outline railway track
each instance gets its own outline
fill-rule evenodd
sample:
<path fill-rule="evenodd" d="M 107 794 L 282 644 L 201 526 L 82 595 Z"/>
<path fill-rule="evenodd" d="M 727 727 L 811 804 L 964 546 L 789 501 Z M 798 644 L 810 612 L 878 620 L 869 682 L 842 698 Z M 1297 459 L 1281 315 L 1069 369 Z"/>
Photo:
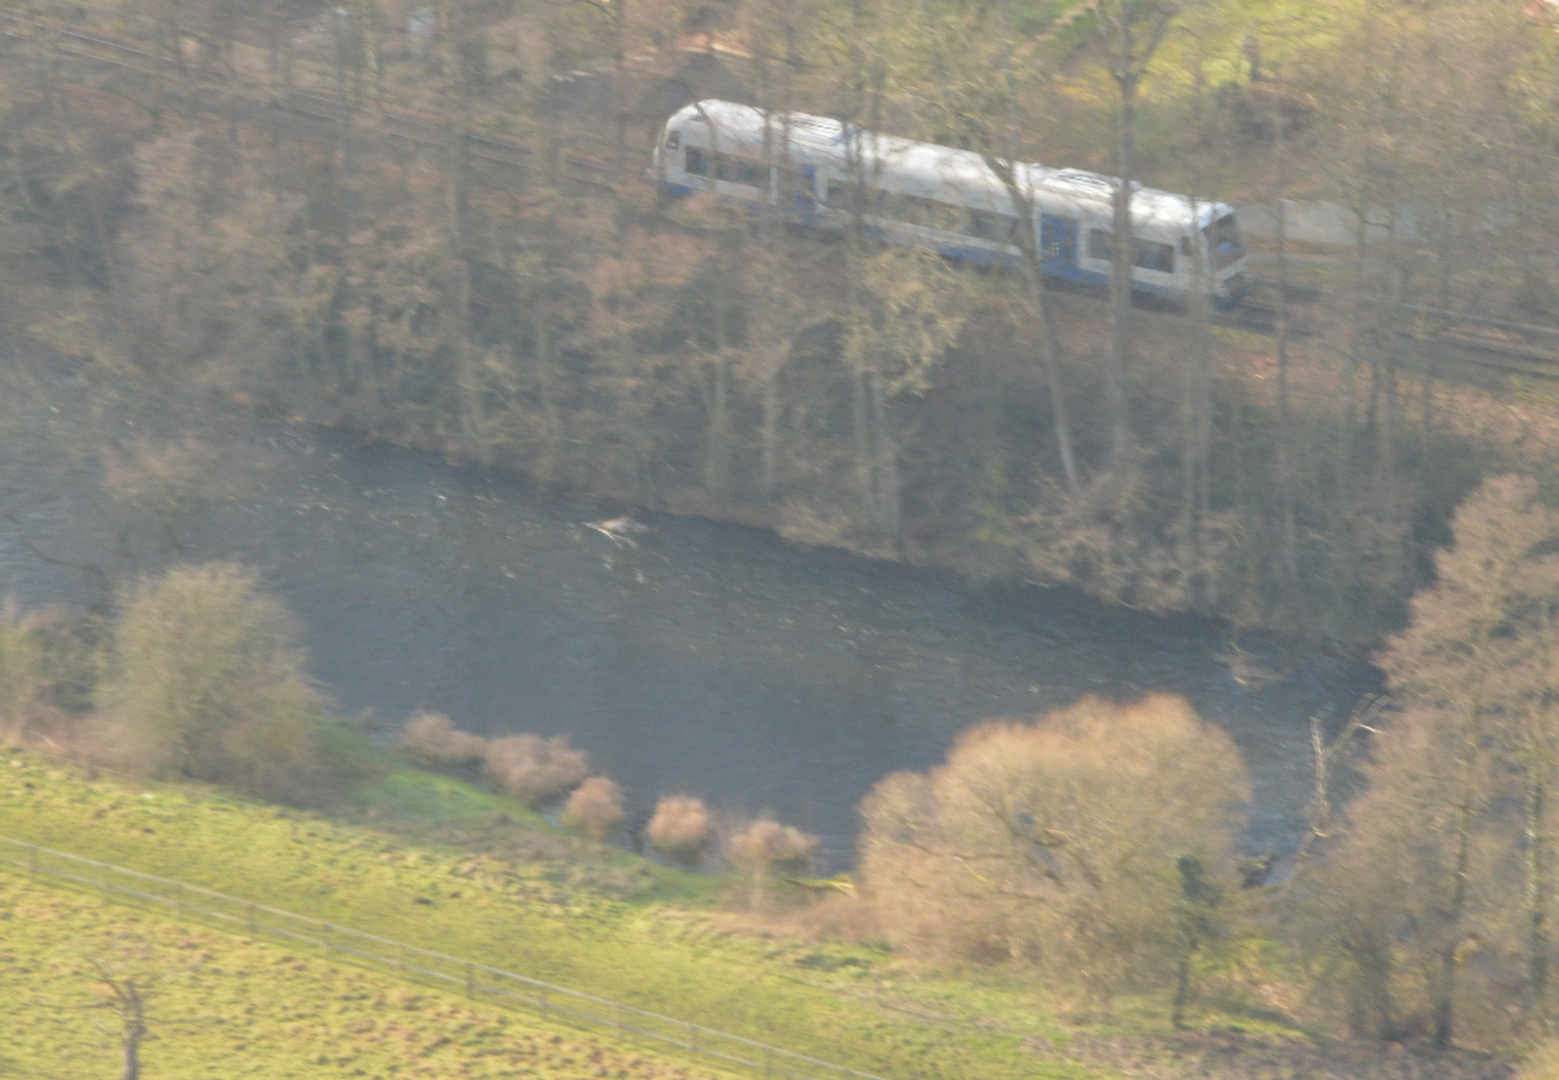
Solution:
<path fill-rule="evenodd" d="M 62 61 L 84 64 L 158 84 L 177 79 L 215 94 L 196 94 L 191 98 L 204 112 L 268 121 L 280 115 L 328 131 L 332 140 L 341 116 L 341 99 L 334 91 L 306 86 L 277 87 L 212 67 L 190 74 L 175 59 L 144 48 L 138 43 L 96 31 L 90 32 L 0 7 L 0 38 L 9 57 L 31 49 L 34 62 Z M 353 116 L 370 116 L 376 124 L 371 132 L 358 132 L 356 139 L 384 137 L 431 149 L 446 149 L 451 143 L 453 120 L 375 101 L 370 107 L 358 102 L 349 106 Z M 469 161 L 509 174 L 508 183 L 524 183 L 526 171 L 536 167 L 537 152 L 525 143 L 468 130 L 463 133 Z M 605 162 L 575 150 L 561 149 L 557 160 L 569 181 L 604 188 L 610 187 L 610 166 Z"/>
<path fill-rule="evenodd" d="M 1398 332 L 1414 351 L 1437 360 L 1447 360 L 1509 373 L 1549 379 L 1559 379 L 1559 328 L 1412 304 L 1401 304 L 1397 311 L 1412 317 L 1419 326 Z M 1289 285 L 1285 291 L 1287 298 L 1302 305 L 1331 300 L 1339 295 L 1338 291 L 1314 286 Z M 1252 304 L 1253 311 L 1262 313 L 1275 323 L 1276 304 Z M 1256 279 L 1257 286 L 1275 292 L 1278 283 L 1267 279 Z"/>
<path fill-rule="evenodd" d="M 113 34 L 76 28 L 53 19 L 0 6 L 0 43 L 8 56 L 32 50 L 35 62 L 73 62 L 157 83 L 176 78 L 217 93 L 194 95 L 195 104 L 210 113 L 257 122 L 272 122 L 281 116 L 302 127 L 312 127 L 319 142 L 334 141 L 341 118 L 342 99 L 332 90 L 307 86 L 275 87 L 232 72 L 209 68 L 191 75 L 178 61 Z M 1401 309 L 1415 318 L 1420 328 L 1400 332 L 1413 350 L 1431 358 L 1532 377 L 1559 379 L 1559 328 L 1405 304 Z M 387 138 L 434 150 L 448 149 L 452 135 L 450 119 L 376 101 L 370 106 L 357 102 L 349 106 L 354 115 L 372 115 L 374 129 L 357 133 L 359 139 Z M 528 172 L 537 167 L 537 151 L 521 142 L 466 130 L 465 150 L 478 182 L 505 188 L 525 184 Z M 585 187 L 611 190 L 611 169 L 605 161 L 570 149 L 560 149 L 557 159 L 566 180 Z M 1271 335 L 1276 332 L 1278 305 L 1250 299 L 1234 309 L 1214 314 L 1214 324 Z M 1299 307 L 1336 298 L 1337 290 L 1288 283 L 1284 296 Z M 1311 333 L 1303 317 L 1289 321 L 1288 333 L 1297 339 Z M 1256 287 L 1275 294 L 1278 283 L 1257 277 Z"/>

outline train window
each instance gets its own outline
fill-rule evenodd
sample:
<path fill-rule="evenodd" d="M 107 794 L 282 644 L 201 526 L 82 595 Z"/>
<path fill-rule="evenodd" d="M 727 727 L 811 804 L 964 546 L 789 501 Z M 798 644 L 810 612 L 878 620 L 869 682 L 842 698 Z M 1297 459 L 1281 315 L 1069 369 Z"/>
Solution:
<path fill-rule="evenodd" d="M 1093 259 L 1108 260 L 1112 258 L 1113 245 L 1111 241 L 1112 235 L 1109 231 L 1101 229 L 1090 229 L 1088 236 L 1088 256 Z"/>
<path fill-rule="evenodd" d="M 780 194 L 782 198 L 807 200 L 809 209 L 811 201 L 815 199 L 814 174 L 808 169 L 782 169 L 779 174 Z"/>
<path fill-rule="evenodd" d="M 974 237 L 1005 243 L 1016 243 L 1019 223 L 1015 216 L 986 211 L 968 210 L 967 221 L 963 231 Z"/>
<path fill-rule="evenodd" d="M 685 153 L 685 170 L 688 174 L 702 176 L 709 175 L 707 156 L 704 150 L 696 147 L 687 147 Z"/>
<path fill-rule="evenodd" d="M 721 155 L 716 158 L 716 177 L 721 180 L 744 185 L 764 188 L 768 186 L 769 170 L 766 165 L 738 158 Z"/>
<path fill-rule="evenodd" d="M 960 209 L 950 204 L 936 200 L 906 195 L 896 195 L 892 197 L 892 207 L 889 212 L 891 216 L 907 223 L 948 231 L 957 230 Z"/>
<path fill-rule="evenodd" d="M 1138 239 L 1134 244 L 1135 265 L 1140 268 L 1163 273 L 1173 273 L 1175 268 L 1175 250 L 1173 245 L 1142 240 Z"/>

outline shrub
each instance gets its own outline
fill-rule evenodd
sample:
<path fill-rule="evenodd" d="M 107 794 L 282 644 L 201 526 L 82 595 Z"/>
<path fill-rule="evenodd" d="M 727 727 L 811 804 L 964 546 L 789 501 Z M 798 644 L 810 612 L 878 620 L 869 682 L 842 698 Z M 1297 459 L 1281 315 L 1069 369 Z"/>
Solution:
<path fill-rule="evenodd" d="M 749 904 L 755 911 L 761 904 L 768 875 L 775 869 L 795 871 L 804 868 L 815 854 L 819 844 L 818 839 L 795 828 L 767 818 L 763 818 L 752 822 L 729 842 L 729 854 L 732 862 L 749 875 Z"/>
<path fill-rule="evenodd" d="M 349 740 L 339 724 L 320 715 L 322 700 L 308 680 L 296 623 L 279 602 L 262 593 L 254 571 L 225 562 L 173 569 L 160 578 L 144 580 L 129 591 L 122 601 L 105 677 L 97 692 L 100 706 L 117 720 L 132 759 L 153 774 L 232 784 L 254 795 L 290 802 L 316 802 L 329 797 L 360 774 L 361 755 L 343 750 Z"/>
<path fill-rule="evenodd" d="M 817 838 L 804 833 L 792 826 L 784 825 L 771 819 L 763 818 L 752 822 L 730 841 L 731 860 L 740 867 L 749 868 L 756 866 L 798 870 L 804 868 L 816 852 L 819 842 Z"/>
<path fill-rule="evenodd" d="M 494 739 L 488 743 L 484 763 L 484 771 L 489 780 L 501 789 L 534 807 L 555 799 L 579 785 L 587 773 L 587 754 L 569 747 L 566 735 L 543 739 L 533 733 Z"/>
<path fill-rule="evenodd" d="M 471 767 L 482 763 L 488 750 L 490 740 L 458 729 L 448 717 L 442 714 L 429 712 L 419 714 L 407 722 L 401 744 L 407 755 L 419 764 L 435 767 L 454 768 Z"/>
<path fill-rule="evenodd" d="M 882 780 L 864 803 L 861 863 L 866 889 L 895 945 L 983 961 L 1032 963 L 1054 982 L 1090 991 L 1104 1001 L 1123 989 L 1166 987 L 1187 976 L 1189 952 L 1212 934 L 1215 900 L 1236 888 L 1234 850 L 1248 785 L 1239 753 L 1223 730 L 1201 723 L 1186 701 L 1158 693 L 1126 706 L 1090 697 L 1032 723 L 990 723 L 961 736 L 943 765 L 926 774 L 899 773 Z"/>
<path fill-rule="evenodd" d="M 610 778 L 603 776 L 587 778 L 570 796 L 565 806 L 562 817 L 565 824 L 578 828 L 594 840 L 603 841 L 623 819 L 624 813 L 620 789 Z"/>
<path fill-rule="evenodd" d="M 687 868 L 693 868 L 700 862 L 709 844 L 712 833 L 712 821 L 708 810 L 702 800 L 687 796 L 665 796 L 659 800 L 645 833 L 652 847 L 665 857 Z"/>

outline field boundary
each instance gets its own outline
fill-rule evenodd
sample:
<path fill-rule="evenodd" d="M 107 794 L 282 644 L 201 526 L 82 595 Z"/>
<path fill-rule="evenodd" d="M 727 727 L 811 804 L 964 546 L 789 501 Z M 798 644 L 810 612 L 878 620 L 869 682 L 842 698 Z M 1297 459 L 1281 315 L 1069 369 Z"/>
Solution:
<path fill-rule="evenodd" d="M 20 870 L 33 880 L 48 878 L 101 894 L 104 901 L 138 902 L 167 910 L 174 919 L 203 919 L 224 930 L 240 930 L 255 938 L 267 937 L 316 950 L 321 957 L 351 959 L 398 978 L 464 992 L 467 997 L 532 1012 L 544 1019 L 565 1022 L 620 1039 L 633 1037 L 685 1051 L 690 1062 L 734 1068 L 777 1080 L 885 1080 L 880 1076 L 486 965 L 170 879 L 0 836 L 0 866 Z"/>

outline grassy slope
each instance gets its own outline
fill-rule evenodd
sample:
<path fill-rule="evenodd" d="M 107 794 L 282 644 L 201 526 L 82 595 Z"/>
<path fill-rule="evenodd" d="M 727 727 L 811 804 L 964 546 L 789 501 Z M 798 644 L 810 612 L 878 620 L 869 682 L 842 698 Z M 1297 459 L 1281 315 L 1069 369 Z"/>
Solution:
<path fill-rule="evenodd" d="M 171 1080 L 211 1077 L 329 1080 L 336 1077 L 404 1075 L 477 1078 L 529 1076 L 544 1078 L 613 1077 L 622 1080 L 680 1080 L 708 1074 L 662 1057 L 539 1023 L 526 1016 L 472 1005 L 446 994 L 407 988 L 384 976 L 293 954 L 282 948 L 160 919 L 0 874 L 0 1075 L 46 1080 L 115 1075 L 120 1025 L 96 966 L 147 989 L 148 1035 L 140 1059 L 146 1075 Z"/>
<path fill-rule="evenodd" d="M 1030 1045 L 1066 1045 L 1065 1032 L 1035 1006 L 1031 990 L 998 979 L 983 987 L 915 979 L 878 950 L 839 945 L 818 946 L 724 932 L 711 882 L 651 866 L 628 855 L 574 846 L 532 822 L 505 829 L 543 856 L 522 862 L 437 844 L 414 845 L 385 832 L 236 800 L 201 788 L 138 788 L 116 779 L 89 780 L 73 769 L 19 753 L 0 761 L 0 834 L 174 878 L 538 977 L 893 1077 L 981 1075 L 990 1078 L 1077 1074 L 1059 1054 L 1037 1054 Z M 501 799 L 449 781 L 399 774 L 380 786 L 370 803 L 382 817 L 418 815 L 472 835 L 502 805 L 517 819 L 525 812 Z"/>

